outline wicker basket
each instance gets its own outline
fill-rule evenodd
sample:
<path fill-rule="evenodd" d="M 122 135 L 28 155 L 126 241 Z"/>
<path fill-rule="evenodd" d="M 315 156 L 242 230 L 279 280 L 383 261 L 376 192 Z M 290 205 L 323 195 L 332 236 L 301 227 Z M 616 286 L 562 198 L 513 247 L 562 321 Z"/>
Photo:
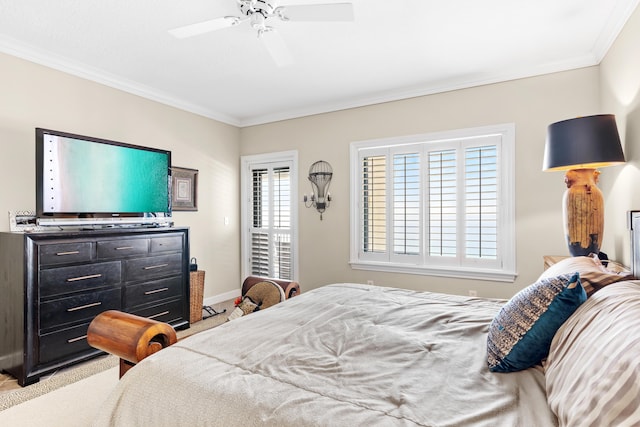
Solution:
<path fill-rule="evenodd" d="M 203 316 L 203 304 L 204 282 L 205 271 L 199 270 L 190 272 L 190 323 L 194 323 L 202 320 Z"/>

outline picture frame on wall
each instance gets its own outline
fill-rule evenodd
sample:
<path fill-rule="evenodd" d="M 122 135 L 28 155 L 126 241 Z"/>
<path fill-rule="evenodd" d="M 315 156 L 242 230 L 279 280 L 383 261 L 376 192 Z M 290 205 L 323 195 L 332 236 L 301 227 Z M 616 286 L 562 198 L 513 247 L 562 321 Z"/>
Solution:
<path fill-rule="evenodd" d="M 198 170 L 194 169 L 178 167 L 171 167 L 172 179 L 172 211 L 197 211 L 197 182 Z"/>

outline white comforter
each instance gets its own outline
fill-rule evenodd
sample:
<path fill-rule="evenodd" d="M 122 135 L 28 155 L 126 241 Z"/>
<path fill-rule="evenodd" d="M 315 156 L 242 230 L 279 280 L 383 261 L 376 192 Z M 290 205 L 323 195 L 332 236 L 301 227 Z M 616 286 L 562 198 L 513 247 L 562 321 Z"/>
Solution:
<path fill-rule="evenodd" d="M 542 368 L 507 374 L 489 373 L 486 360 L 486 340 L 488 325 L 504 302 L 354 284 L 340 284 L 327 286 L 308 292 L 265 310 L 232 321 L 184 340 L 146 359 L 127 373 L 107 401 L 95 422 L 95 426 L 310 426 L 516 426 L 539 427 L 556 425 L 556 419 L 547 406 Z"/>

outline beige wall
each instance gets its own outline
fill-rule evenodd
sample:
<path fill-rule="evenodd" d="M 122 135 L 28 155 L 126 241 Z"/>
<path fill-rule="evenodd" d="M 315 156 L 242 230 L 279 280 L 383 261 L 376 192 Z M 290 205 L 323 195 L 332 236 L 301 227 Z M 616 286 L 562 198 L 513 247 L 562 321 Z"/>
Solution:
<path fill-rule="evenodd" d="M 0 220 L 0 231 L 9 230 L 7 211 L 12 210 L 35 210 L 35 128 L 40 127 L 171 150 L 173 165 L 199 169 L 198 212 L 175 212 L 174 217 L 175 224 L 191 228 L 191 255 L 197 257 L 200 268 L 205 270 L 205 297 L 236 291 L 239 285 L 239 195 L 239 129 L 230 126 L 44 67 L 8 55 L 0 54 L 0 142 L 1 146 L 0 193 Z M 224 216 L 230 217 L 230 225 L 224 226 Z"/>
<path fill-rule="evenodd" d="M 547 254 L 567 254 L 562 228 L 561 199 L 565 187 L 563 173 L 545 173 L 541 171 L 546 129 L 549 123 L 577 116 L 599 113 L 598 66 L 573 71 L 491 85 L 297 119 L 241 129 L 242 155 L 254 154 L 295 149 L 299 150 L 299 197 L 311 191 L 305 176 L 310 164 L 319 159 L 328 161 L 334 167 L 334 177 L 331 185 L 332 203 L 321 222 L 317 213 L 301 206 L 299 216 L 300 280 L 304 291 L 332 282 L 353 281 L 362 283 L 372 279 L 377 285 L 392 285 L 416 289 L 465 294 L 473 288 L 480 296 L 509 297 L 536 279 L 542 270 L 542 255 Z M 349 143 L 355 141 L 449 130 L 510 122 L 516 124 L 516 192 L 517 268 L 519 275 L 515 283 L 506 283 L 359 271 L 349 267 Z"/>
<path fill-rule="evenodd" d="M 638 185 L 640 178 L 640 58 L 637 51 L 640 44 L 640 9 L 637 9 L 600 65 L 601 73 L 602 108 L 603 112 L 615 114 L 627 162 L 624 166 L 612 167 L 602 170 L 610 175 L 610 180 L 602 185 L 606 200 L 605 231 L 603 248 L 612 259 L 622 260 L 626 265 L 630 264 L 630 254 L 629 233 L 627 229 L 626 214 L 629 210 L 640 210 L 640 191 Z"/>

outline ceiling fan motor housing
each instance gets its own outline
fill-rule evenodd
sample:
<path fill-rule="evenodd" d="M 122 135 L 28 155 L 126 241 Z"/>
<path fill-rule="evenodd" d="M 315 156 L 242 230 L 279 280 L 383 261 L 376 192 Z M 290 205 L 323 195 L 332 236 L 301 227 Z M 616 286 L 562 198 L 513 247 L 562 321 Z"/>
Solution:
<path fill-rule="evenodd" d="M 241 0 L 239 3 L 239 8 L 242 14 L 248 17 L 250 17 L 256 13 L 262 15 L 265 19 L 274 15 L 275 11 L 277 7 L 277 1 L 271 0 L 251 0 L 245 1 Z"/>

